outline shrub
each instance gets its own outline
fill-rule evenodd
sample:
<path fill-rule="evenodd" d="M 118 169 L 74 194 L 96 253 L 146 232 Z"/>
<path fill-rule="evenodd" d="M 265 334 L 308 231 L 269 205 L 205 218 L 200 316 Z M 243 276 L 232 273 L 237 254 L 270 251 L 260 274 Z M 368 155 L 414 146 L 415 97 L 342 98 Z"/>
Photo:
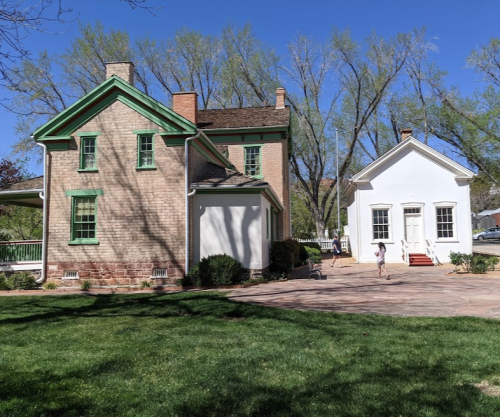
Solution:
<path fill-rule="evenodd" d="M 499 263 L 499 261 L 498 257 L 494 256 L 487 258 L 487 263 L 490 270 L 493 271 L 495 270 L 495 266 Z"/>
<path fill-rule="evenodd" d="M 270 268 L 272 272 L 280 272 L 289 273 L 292 269 L 295 262 L 295 246 L 290 239 L 283 241 L 275 241 L 272 243 L 270 255 L 271 259 L 271 264 Z M 299 248 L 300 251 L 300 245 Z"/>
<path fill-rule="evenodd" d="M 488 267 L 487 259 L 480 255 L 477 255 L 472 257 L 471 266 L 472 273 L 477 274 L 483 274 L 487 271 Z"/>
<path fill-rule="evenodd" d="M 266 281 L 275 281 L 280 280 L 286 278 L 286 277 L 284 273 L 276 272 L 265 272 L 263 275 L 263 280 Z M 255 282 L 255 278 L 254 280 L 248 280 L 251 282 Z"/>
<path fill-rule="evenodd" d="M 455 272 L 457 272 L 458 268 L 458 266 L 461 266 L 466 273 L 471 272 L 471 265 L 473 257 L 473 255 L 472 254 L 468 254 L 457 252 L 450 251 L 450 261 L 454 266 L 455 264 Z"/>
<path fill-rule="evenodd" d="M 42 287 L 46 290 L 53 290 L 57 289 L 57 285 L 55 283 L 51 282 L 49 283 L 47 283 Z"/>
<path fill-rule="evenodd" d="M 151 283 L 148 281 L 142 281 L 141 284 L 141 288 L 149 288 L 151 287 Z"/>
<path fill-rule="evenodd" d="M 187 275 L 183 275 L 185 276 L 179 280 L 178 279 L 178 284 L 184 287 L 195 286 L 201 286 L 199 274 L 199 264 L 194 264 L 189 270 Z"/>
<path fill-rule="evenodd" d="M 7 291 L 11 289 L 10 285 L 6 276 L 4 275 L 6 274 L 0 274 L 0 290 L 2 290 Z"/>
<path fill-rule="evenodd" d="M 307 245 L 305 249 L 306 249 L 308 256 L 312 263 L 318 264 L 322 262 L 321 251 L 315 248 L 307 247 Z"/>
<path fill-rule="evenodd" d="M 315 242 L 308 242 L 304 243 L 300 243 L 299 258 L 300 264 L 298 265 L 304 265 L 309 257 L 308 253 L 306 249 L 307 248 L 312 248 L 316 249 L 321 252 L 321 246 L 319 243 Z"/>
<path fill-rule="evenodd" d="M 85 291 L 86 291 L 92 288 L 92 284 L 90 280 L 84 280 L 81 285 L 81 289 Z"/>
<path fill-rule="evenodd" d="M 7 281 L 11 289 L 16 290 L 32 290 L 38 288 L 34 277 L 27 271 L 22 272 L 14 273 L 7 278 Z"/>
<path fill-rule="evenodd" d="M 240 262 L 231 256 L 224 254 L 217 255 L 212 255 L 202 259 L 201 260 L 198 265 L 199 271 L 199 281 L 198 286 L 212 286 L 229 285 L 241 282 L 243 273 L 245 270 Z"/>

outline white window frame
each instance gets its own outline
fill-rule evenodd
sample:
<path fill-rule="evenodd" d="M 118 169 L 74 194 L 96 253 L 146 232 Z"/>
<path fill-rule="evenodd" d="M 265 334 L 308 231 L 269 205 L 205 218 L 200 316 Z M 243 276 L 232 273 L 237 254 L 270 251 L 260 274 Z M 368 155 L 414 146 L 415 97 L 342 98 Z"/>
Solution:
<path fill-rule="evenodd" d="M 393 243 L 393 229 L 392 210 L 393 204 L 388 204 L 382 203 L 380 204 L 369 204 L 370 208 L 371 240 L 372 243 L 376 243 L 380 242 L 387 243 Z M 374 234 L 373 213 L 374 210 L 388 210 L 388 239 L 374 239 Z"/>
<path fill-rule="evenodd" d="M 435 243 L 446 242 L 446 243 L 453 242 L 459 242 L 458 238 L 457 227 L 457 214 L 456 209 L 457 203 L 449 201 L 444 201 L 440 202 L 433 202 L 434 208 L 434 213 L 435 235 Z M 453 237 L 438 237 L 437 208 L 452 208 L 453 230 L 452 228 L 453 233 Z"/>

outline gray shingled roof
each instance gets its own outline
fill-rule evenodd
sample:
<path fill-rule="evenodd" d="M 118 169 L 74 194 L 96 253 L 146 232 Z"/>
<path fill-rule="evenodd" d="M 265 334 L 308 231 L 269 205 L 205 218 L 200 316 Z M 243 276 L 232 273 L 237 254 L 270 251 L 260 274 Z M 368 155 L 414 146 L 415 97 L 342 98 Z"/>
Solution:
<path fill-rule="evenodd" d="M 290 122 L 290 109 L 288 105 L 283 109 L 276 109 L 275 107 L 269 106 L 270 107 L 247 108 L 224 109 L 214 110 L 198 110 L 198 122 L 197 124 L 200 129 L 212 129 L 235 128 L 258 127 L 283 126 L 288 126 Z"/>
<path fill-rule="evenodd" d="M 26 190 L 39 189 L 43 189 L 43 176 L 42 176 L 34 178 L 20 181 L 21 182 L 14 183 L 3 188 L 0 188 L 0 191 L 7 191 Z"/>
<path fill-rule="evenodd" d="M 215 187 L 224 185 L 225 186 L 229 185 L 239 187 L 247 187 L 270 186 L 267 182 L 247 176 L 235 171 L 220 166 L 210 162 L 208 162 L 203 170 L 194 180 L 191 184 L 192 187 L 201 186 L 211 186 Z"/>

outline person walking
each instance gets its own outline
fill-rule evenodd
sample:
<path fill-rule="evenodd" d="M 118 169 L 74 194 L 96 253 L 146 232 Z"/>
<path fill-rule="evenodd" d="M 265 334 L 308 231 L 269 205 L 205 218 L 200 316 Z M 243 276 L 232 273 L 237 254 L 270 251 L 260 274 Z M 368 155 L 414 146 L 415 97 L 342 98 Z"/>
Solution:
<path fill-rule="evenodd" d="M 336 235 L 334 235 L 333 246 L 333 256 L 332 263 L 328 265 L 330 265 L 330 267 L 334 267 L 336 261 L 338 260 L 338 268 L 342 268 L 341 263 L 341 245 Z"/>
<path fill-rule="evenodd" d="M 379 242 L 378 245 L 379 250 L 375 252 L 375 256 L 377 257 L 378 275 L 379 280 L 380 279 L 382 270 L 386 276 L 386 280 L 390 280 L 390 278 L 387 272 L 385 265 L 385 258 L 386 248 L 384 244 L 385 243 Z"/>

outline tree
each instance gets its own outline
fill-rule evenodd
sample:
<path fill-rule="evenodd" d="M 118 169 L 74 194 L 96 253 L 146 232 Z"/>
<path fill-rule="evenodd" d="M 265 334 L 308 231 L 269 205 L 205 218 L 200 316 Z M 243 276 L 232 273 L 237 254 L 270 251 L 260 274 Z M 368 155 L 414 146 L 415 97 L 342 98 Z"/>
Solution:
<path fill-rule="evenodd" d="M 10 160 L 2 159 L 0 162 L 0 188 L 5 188 L 10 185 L 19 181 L 23 178 L 23 174 L 24 170 L 23 167 Z"/>
<path fill-rule="evenodd" d="M 62 25 L 74 19 L 72 14 L 73 10 L 64 6 L 64 0 L 0 0 L 0 44 L 2 47 L 0 50 L 0 80 L 10 82 L 10 72 L 12 65 L 20 60 L 28 58 L 30 54 L 24 43 L 26 38 L 34 32 L 55 33 L 61 33 Z M 159 8 L 147 5 L 147 0 L 117 0 L 129 5 L 133 9 L 137 8 L 146 10 L 152 13 Z M 54 30 L 54 24 L 61 30 Z"/>

